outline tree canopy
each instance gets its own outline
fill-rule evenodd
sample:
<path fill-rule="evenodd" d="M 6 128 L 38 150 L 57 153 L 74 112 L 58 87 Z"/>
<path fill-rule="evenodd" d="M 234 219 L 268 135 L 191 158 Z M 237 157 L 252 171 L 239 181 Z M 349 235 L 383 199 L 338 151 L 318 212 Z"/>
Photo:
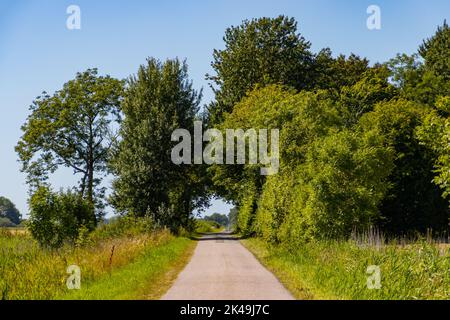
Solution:
<path fill-rule="evenodd" d="M 6 225 L 10 223 L 16 225 L 20 224 L 21 220 L 21 215 L 19 211 L 16 207 L 13 202 L 12 202 L 8 199 L 4 197 L 0 196 L 0 218 L 4 219 L 2 223 Z"/>
<path fill-rule="evenodd" d="M 97 69 L 89 69 L 77 74 L 75 79 L 65 83 L 62 89 L 50 95 L 45 92 L 34 101 L 30 108 L 31 113 L 26 122 L 22 127 L 23 135 L 17 145 L 16 150 L 22 165 L 22 169 L 27 175 L 27 180 L 32 190 L 45 185 L 49 175 L 62 166 L 72 169 L 75 174 L 81 174 L 78 191 L 81 197 L 85 198 L 90 203 L 93 213 L 92 218 L 94 222 L 99 218 L 94 216 L 94 207 L 102 209 L 102 190 L 95 190 L 100 183 L 102 175 L 106 172 L 110 146 L 114 138 L 112 123 L 119 121 L 119 106 L 122 95 L 123 82 L 108 76 L 98 76 Z M 101 216 L 101 209 L 96 216 Z"/>
<path fill-rule="evenodd" d="M 201 94 L 192 88 L 192 83 L 188 77 L 186 63 L 178 60 L 168 60 L 162 63 L 150 57 L 145 65 L 140 66 L 137 74 L 129 79 L 122 106 L 124 117 L 120 131 L 121 139 L 114 148 L 111 164 L 112 171 L 116 176 L 113 185 L 112 205 L 120 212 L 126 212 L 140 216 L 150 214 L 163 225 L 178 226 L 186 225 L 194 208 L 199 205 L 206 188 L 201 172 L 204 167 L 195 165 L 176 165 L 171 160 L 171 150 L 174 145 L 171 141 L 172 132 L 176 129 L 182 128 L 192 132 L 199 105 Z"/>

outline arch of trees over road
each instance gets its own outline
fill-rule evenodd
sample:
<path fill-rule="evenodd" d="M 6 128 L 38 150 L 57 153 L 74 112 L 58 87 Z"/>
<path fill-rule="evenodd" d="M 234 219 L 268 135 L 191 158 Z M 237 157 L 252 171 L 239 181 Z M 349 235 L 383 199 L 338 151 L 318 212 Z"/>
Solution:
<path fill-rule="evenodd" d="M 386 62 L 370 65 L 368 60 L 355 54 L 334 56 L 328 47 L 312 53 L 310 42 L 300 35 L 295 19 L 283 16 L 250 20 L 225 31 L 223 50 L 214 50 L 211 64 L 215 74 L 207 75 L 216 98 L 200 112 L 202 93 L 193 89 L 186 62 L 175 59 L 161 62 L 151 57 L 126 81 L 99 75 L 95 68 L 80 72 L 57 92 L 38 96 L 30 107 L 30 114 L 22 128 L 23 134 L 16 148 L 30 187 L 30 231 L 41 243 L 55 245 L 76 239 L 80 229 L 93 230 L 104 214 L 105 203 L 110 203 L 117 212 L 126 215 L 151 217 L 157 226 L 166 226 L 174 231 L 192 227 L 193 211 L 204 206 L 212 196 L 219 195 L 238 207 L 237 228 L 244 235 L 256 234 L 273 243 L 297 244 L 316 239 L 348 237 L 353 230 L 363 230 L 373 226 L 393 235 L 415 232 L 449 232 L 450 159 L 450 29 L 445 21 L 435 33 L 418 45 L 417 53 L 412 55 L 400 54 Z M 196 120 L 202 120 L 210 129 L 280 129 L 280 169 L 277 175 L 261 176 L 259 165 L 175 165 L 171 160 L 171 134 L 177 127 L 191 131 Z M 69 167 L 80 177 L 79 185 L 68 191 L 53 191 L 47 178 L 61 166 Z M 114 176 L 111 194 L 107 199 L 100 182 L 108 173 Z"/>

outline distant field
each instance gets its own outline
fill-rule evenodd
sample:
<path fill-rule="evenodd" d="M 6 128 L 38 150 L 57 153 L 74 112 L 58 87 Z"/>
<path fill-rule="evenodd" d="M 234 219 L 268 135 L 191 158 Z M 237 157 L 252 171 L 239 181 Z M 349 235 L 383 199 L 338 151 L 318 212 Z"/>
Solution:
<path fill-rule="evenodd" d="M 2 230 L 10 233 L 15 235 L 16 234 L 27 234 L 28 232 L 28 230 L 24 227 L 2 227 L 4 228 L 0 228 L 0 232 Z"/>

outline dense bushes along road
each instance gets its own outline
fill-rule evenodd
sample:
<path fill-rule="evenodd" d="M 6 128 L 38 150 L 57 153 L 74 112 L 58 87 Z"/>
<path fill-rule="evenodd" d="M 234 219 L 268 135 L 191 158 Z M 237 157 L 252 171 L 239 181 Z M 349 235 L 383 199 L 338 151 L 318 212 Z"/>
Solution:
<path fill-rule="evenodd" d="M 175 237 L 166 230 L 156 230 L 149 220 L 123 218 L 100 227 L 91 234 L 80 235 L 75 246 L 65 245 L 57 250 L 43 248 L 26 233 L 13 234 L 9 231 L 0 229 L 0 299 L 157 299 L 163 295 L 175 279 L 178 273 L 188 261 L 195 247 L 195 241 L 185 237 Z M 80 290 L 68 290 L 67 281 L 71 275 L 67 273 L 67 268 L 72 265 L 80 267 L 81 285 Z"/>

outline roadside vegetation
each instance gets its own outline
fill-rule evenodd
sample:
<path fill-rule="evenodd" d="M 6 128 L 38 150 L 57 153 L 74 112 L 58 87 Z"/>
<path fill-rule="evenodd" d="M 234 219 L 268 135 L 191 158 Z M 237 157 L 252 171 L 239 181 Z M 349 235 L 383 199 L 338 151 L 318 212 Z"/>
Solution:
<path fill-rule="evenodd" d="M 199 220 L 196 220 L 196 233 L 200 234 L 203 233 L 208 233 L 219 232 L 223 230 L 223 226 L 222 226 L 218 223 L 214 221 L 209 221 L 201 219 L 197 219 Z"/>
<path fill-rule="evenodd" d="M 412 242 L 406 245 L 393 242 L 389 244 L 378 246 L 373 244 L 350 241 L 339 241 L 335 240 L 312 242 L 300 246 L 294 250 L 276 246 L 270 246 L 262 240 L 257 238 L 242 239 L 242 243 L 270 270 L 274 273 L 285 286 L 298 299 L 372 299 L 402 300 L 433 299 L 446 300 L 450 299 L 450 245 L 431 243 L 425 240 Z M 368 287 L 368 280 L 373 273 L 368 266 L 376 266 L 380 268 L 380 289 Z"/>
<path fill-rule="evenodd" d="M 189 239 L 187 235 L 176 237 L 167 230 L 155 230 L 151 220 L 122 218 L 108 224 L 102 225 L 94 232 L 80 236 L 75 245 L 67 244 L 57 249 L 44 248 L 27 233 L 13 233 L 9 230 L 0 230 L 0 299 L 141 299 L 157 299 L 168 289 L 178 273 L 187 262 L 195 246 L 195 242 Z M 66 268 L 74 264 L 81 268 L 81 290 L 69 290 L 67 286 L 68 273 Z"/>

